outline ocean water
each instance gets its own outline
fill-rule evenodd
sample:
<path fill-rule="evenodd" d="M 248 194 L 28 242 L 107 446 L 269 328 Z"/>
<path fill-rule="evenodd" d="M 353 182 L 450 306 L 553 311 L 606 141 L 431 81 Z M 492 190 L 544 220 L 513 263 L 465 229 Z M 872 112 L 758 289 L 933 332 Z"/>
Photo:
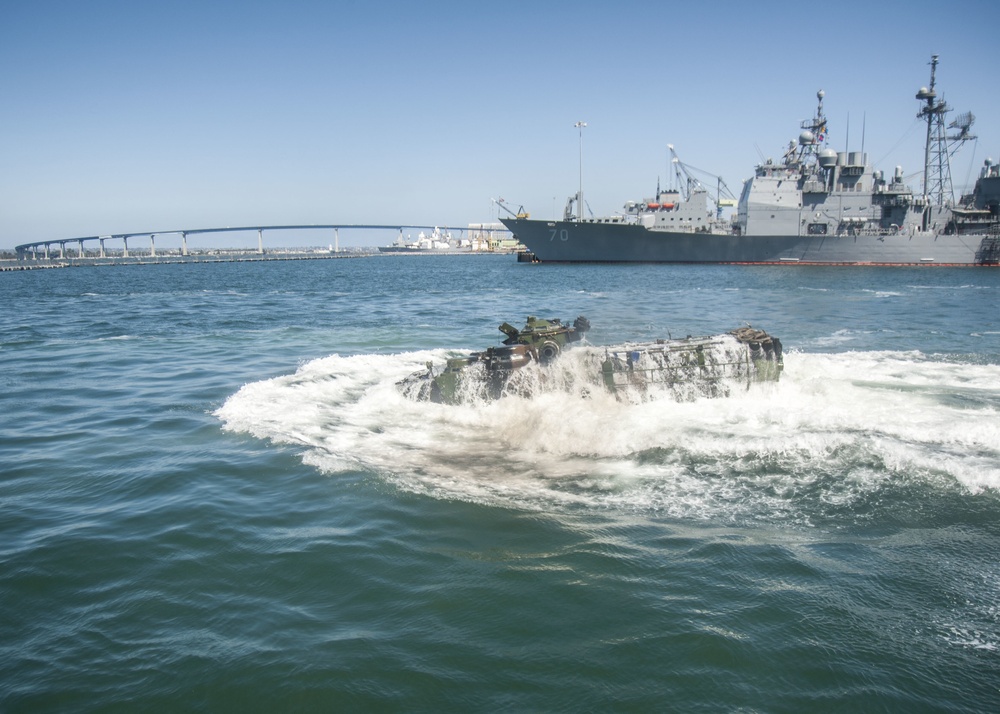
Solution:
<path fill-rule="evenodd" d="M 521 265 L 511 257 L 376 257 L 311 261 L 78 268 L 0 274 L 0 711 L 389 711 L 1000 712 L 1000 272 L 988 269 Z M 552 394 L 452 407 L 406 400 L 395 383 L 428 362 L 498 343 L 500 322 L 520 324 L 527 315 L 569 319 L 588 316 L 592 343 L 724 332 L 749 322 L 780 337 L 786 350 L 783 378 L 717 400 L 621 402 L 600 395 Z"/>

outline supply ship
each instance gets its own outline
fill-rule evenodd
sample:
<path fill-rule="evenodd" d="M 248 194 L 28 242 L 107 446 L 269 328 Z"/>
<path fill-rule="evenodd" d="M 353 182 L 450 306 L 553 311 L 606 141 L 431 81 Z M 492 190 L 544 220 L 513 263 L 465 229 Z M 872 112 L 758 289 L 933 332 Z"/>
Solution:
<path fill-rule="evenodd" d="M 929 87 L 921 87 L 915 97 L 922 103 L 917 116 L 927 123 L 922 193 L 915 193 L 905 182 L 901 166 L 890 177 L 870 167 L 865 152 L 839 152 L 825 145 L 828 123 L 823 110 L 824 91 L 817 92 L 818 106 L 814 118 L 802 122 L 797 142 L 791 141 L 780 162 L 767 161 L 757 166 L 753 177 L 745 181 L 734 216 L 724 220 L 721 190 L 713 198 L 702 183 L 689 177 L 684 188 L 656 192 L 654 197 L 626 203 L 623 212 L 612 216 L 584 218 L 582 190 L 568 200 L 562 220 L 546 221 L 520 215 L 501 219 L 528 251 L 518 259 L 533 262 L 618 262 L 851 265 L 1000 265 L 1000 168 L 987 158 L 972 193 L 953 200 L 949 158 L 963 142 L 976 138 L 970 132 L 975 116 L 966 112 L 945 126 L 950 107 L 937 95 L 935 75 L 939 56 L 933 55 Z"/>

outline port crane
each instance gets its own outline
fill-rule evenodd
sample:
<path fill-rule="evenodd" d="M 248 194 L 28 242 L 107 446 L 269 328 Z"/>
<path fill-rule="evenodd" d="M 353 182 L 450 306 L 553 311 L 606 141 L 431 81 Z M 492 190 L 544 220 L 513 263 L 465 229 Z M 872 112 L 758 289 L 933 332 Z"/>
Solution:
<path fill-rule="evenodd" d="M 684 200 L 689 200 L 692 189 L 701 188 L 711 193 L 701 180 L 695 176 L 694 171 L 716 181 L 716 190 L 714 198 L 717 208 L 717 217 L 721 217 L 723 208 L 736 206 L 737 200 L 721 177 L 696 168 L 681 161 L 672 144 L 668 144 L 668 148 L 681 195 Z"/>
<path fill-rule="evenodd" d="M 530 217 L 529 213 L 525 212 L 523 205 L 520 205 L 516 213 L 509 208 L 508 208 L 504 199 L 500 198 L 501 199 L 490 199 L 513 217 L 517 219 L 525 219 Z"/>

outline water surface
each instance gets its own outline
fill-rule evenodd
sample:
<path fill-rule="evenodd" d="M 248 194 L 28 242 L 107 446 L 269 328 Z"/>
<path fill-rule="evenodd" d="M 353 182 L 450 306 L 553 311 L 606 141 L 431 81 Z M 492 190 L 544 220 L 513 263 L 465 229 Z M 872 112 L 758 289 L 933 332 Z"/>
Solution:
<path fill-rule="evenodd" d="M 4 711 L 373 709 L 378 710 L 991 711 L 1000 707 L 1000 320 L 1000 271 L 985 269 L 517 265 L 510 257 L 378 257 L 343 260 L 80 268 L 0 275 L 0 508 L 0 706 Z M 429 361 L 498 343 L 500 322 L 517 324 L 529 315 L 591 320 L 590 342 L 714 333 L 750 323 L 781 337 L 786 353 L 783 379 L 717 400 L 624 404 L 602 396 L 554 395 L 454 407 L 408 401 L 394 384 Z"/>

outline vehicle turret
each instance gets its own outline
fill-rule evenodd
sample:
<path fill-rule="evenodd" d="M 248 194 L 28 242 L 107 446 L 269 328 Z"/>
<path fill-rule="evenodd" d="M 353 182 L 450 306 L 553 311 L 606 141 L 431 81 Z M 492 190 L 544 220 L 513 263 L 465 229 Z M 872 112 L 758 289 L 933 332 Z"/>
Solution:
<path fill-rule="evenodd" d="M 583 316 L 577 317 L 572 326 L 565 325 L 558 319 L 548 320 L 540 319 L 534 316 L 529 316 L 524 327 L 519 330 L 505 322 L 498 328 L 508 336 L 503 345 L 525 345 L 537 361 L 544 363 L 555 357 L 569 343 L 581 340 L 584 333 L 590 329 L 590 322 Z"/>

